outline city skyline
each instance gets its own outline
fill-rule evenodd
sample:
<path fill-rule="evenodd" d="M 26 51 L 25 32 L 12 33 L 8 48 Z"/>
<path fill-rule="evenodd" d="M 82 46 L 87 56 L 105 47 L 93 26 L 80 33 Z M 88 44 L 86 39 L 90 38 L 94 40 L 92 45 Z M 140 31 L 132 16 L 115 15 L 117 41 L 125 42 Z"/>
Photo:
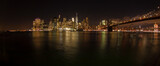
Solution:
<path fill-rule="evenodd" d="M 28 29 L 32 26 L 32 22 L 35 18 L 39 18 L 38 17 L 43 19 L 47 22 L 49 22 L 49 20 L 55 18 L 53 17 L 57 17 L 58 14 L 62 14 L 60 15 L 67 18 L 71 18 L 76 16 L 75 13 L 78 13 L 79 20 L 80 22 L 84 19 L 82 18 L 88 17 L 91 25 L 95 25 L 99 24 L 99 21 L 103 20 L 101 19 L 116 18 L 122 18 L 126 16 L 131 17 L 143 14 L 153 10 L 153 9 L 157 8 L 159 1 L 157 0 L 151 0 L 147 1 L 143 0 L 137 1 L 139 0 L 129 1 L 107 1 L 71 1 L 73 0 L 67 1 L 62 0 L 60 1 L 35 1 L 37 0 L 31 1 L 17 1 L 19 0 L 14 1 L 6 0 L 7 1 L 2 1 L 1 7 L 2 7 L 1 13 L 2 13 L 0 22 L 1 26 L 0 28 L 3 29 Z"/>

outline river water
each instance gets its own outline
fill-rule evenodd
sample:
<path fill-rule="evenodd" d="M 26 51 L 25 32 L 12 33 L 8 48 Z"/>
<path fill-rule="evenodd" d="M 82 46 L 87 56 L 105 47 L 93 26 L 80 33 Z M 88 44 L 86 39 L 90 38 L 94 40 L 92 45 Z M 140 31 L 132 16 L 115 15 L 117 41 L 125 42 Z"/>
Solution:
<path fill-rule="evenodd" d="M 133 32 L 10 32 L 12 33 L 7 32 L 5 33 L 1 33 L 0 36 L 0 60 L 1 64 L 10 65 L 32 66 L 100 66 L 104 65 L 109 66 L 159 66 L 160 64 L 160 34 L 158 33 L 153 33 Z"/>

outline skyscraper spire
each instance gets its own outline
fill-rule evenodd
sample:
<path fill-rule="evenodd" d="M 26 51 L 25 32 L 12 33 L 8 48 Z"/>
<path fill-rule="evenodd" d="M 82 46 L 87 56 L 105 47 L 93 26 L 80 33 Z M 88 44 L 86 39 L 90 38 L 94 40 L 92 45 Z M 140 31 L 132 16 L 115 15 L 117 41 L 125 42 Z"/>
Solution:
<path fill-rule="evenodd" d="M 76 23 L 78 23 L 78 13 L 76 13 Z"/>

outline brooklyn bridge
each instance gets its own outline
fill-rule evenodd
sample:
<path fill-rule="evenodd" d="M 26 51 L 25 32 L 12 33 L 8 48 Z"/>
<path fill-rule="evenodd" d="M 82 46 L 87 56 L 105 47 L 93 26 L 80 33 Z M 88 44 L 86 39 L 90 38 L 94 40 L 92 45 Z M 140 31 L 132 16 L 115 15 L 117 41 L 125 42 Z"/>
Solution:
<path fill-rule="evenodd" d="M 160 24 L 160 9 L 158 6 L 158 9 L 151 11 L 145 14 L 130 18 L 131 19 L 127 19 L 119 22 L 115 24 L 111 24 L 113 23 L 108 20 L 107 29 L 108 31 L 119 30 L 128 30 L 133 29 L 131 30 L 136 29 L 145 29 L 143 30 L 147 29 L 145 30 L 154 29 L 154 27 L 153 29 L 154 24 L 158 24 L 156 25 Z"/>

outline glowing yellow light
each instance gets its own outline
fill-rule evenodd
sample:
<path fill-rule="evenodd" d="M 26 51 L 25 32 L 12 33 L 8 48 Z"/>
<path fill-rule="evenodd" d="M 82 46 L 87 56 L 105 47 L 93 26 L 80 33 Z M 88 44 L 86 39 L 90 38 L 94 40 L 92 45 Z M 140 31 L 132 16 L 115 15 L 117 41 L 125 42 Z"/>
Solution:
<path fill-rule="evenodd" d="M 75 21 L 73 17 L 72 19 L 73 23 Z"/>

